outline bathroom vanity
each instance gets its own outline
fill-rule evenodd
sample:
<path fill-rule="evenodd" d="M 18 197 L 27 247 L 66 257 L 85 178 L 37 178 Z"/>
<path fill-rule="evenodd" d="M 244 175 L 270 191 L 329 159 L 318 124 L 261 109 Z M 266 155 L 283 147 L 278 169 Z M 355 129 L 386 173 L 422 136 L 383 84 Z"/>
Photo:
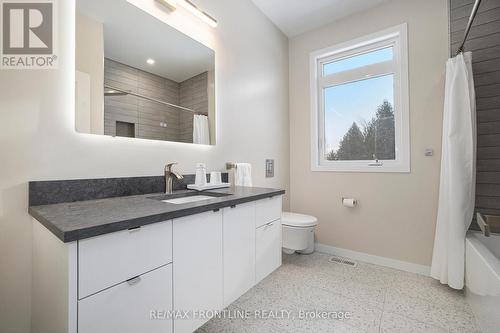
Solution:
<path fill-rule="evenodd" d="M 208 320 L 203 311 L 220 311 L 281 265 L 281 218 L 283 190 L 241 187 L 235 187 L 200 193 L 191 191 L 176 191 L 173 195 L 155 194 L 111 197 L 102 199 L 31 205 L 31 196 L 29 212 L 34 218 L 33 249 L 33 332 L 68 332 L 88 333 L 111 332 L 193 332 Z"/>

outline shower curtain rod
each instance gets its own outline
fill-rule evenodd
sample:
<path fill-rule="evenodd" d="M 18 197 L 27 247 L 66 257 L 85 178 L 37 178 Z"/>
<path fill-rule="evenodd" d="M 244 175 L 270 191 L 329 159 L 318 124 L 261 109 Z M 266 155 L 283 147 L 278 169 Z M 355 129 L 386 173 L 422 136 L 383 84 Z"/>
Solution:
<path fill-rule="evenodd" d="M 130 95 L 141 98 L 158 103 L 166 105 L 172 107 L 180 109 L 181 111 L 193 113 L 199 115 L 207 115 L 200 112 L 184 107 L 170 103 L 157 99 L 140 94 L 125 90 L 114 87 L 113 86 L 105 85 L 105 89 L 106 88 L 125 94 L 123 95 Z"/>
<path fill-rule="evenodd" d="M 472 25 L 477 13 L 480 4 L 482 0 L 476 0 L 475 2 L 466 27 L 462 43 L 460 45 L 456 53 L 456 55 L 463 52 L 464 50 L 464 46 L 466 42 L 469 33 L 471 29 Z"/>

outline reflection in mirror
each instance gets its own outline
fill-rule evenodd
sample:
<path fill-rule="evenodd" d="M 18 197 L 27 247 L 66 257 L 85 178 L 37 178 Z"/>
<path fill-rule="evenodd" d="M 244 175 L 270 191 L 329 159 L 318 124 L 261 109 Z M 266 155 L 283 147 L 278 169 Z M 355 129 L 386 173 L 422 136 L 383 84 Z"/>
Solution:
<path fill-rule="evenodd" d="M 76 100 L 75 123 L 77 132 L 116 136 L 204 144 L 215 144 L 215 108 L 214 51 L 201 44 L 124 0 L 76 0 Z"/>

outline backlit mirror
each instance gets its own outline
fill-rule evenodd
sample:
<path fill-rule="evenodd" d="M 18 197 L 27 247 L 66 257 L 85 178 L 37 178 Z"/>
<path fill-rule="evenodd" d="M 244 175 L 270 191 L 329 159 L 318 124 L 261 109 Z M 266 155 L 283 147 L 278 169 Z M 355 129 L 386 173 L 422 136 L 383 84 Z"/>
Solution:
<path fill-rule="evenodd" d="M 203 144 L 215 144 L 215 88 L 214 71 L 215 55 L 213 50 L 196 41 L 124 0 L 76 0 L 76 91 L 75 124 L 77 132 L 115 136 Z"/>

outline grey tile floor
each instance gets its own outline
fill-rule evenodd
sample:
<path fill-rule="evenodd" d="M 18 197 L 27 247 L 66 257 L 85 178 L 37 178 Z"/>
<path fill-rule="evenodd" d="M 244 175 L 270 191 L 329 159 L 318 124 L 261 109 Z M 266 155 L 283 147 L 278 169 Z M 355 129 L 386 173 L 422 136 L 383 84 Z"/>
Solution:
<path fill-rule="evenodd" d="M 270 332 L 309 332 L 313 333 L 328 332 L 427 332 L 480 332 L 473 314 L 462 292 L 453 290 L 428 277 L 365 263 L 360 263 L 354 267 L 329 262 L 329 255 L 318 253 L 310 255 L 283 255 L 283 265 L 260 283 L 228 307 L 227 312 L 231 317 L 213 319 L 199 329 L 196 333 L 253 332 L 265 333 Z M 324 319 L 300 318 L 301 310 L 311 314 L 316 313 L 330 317 Z M 350 313 L 347 319 L 333 318 L 342 314 Z M 255 318 L 255 313 L 259 314 L 261 318 Z M 242 315 L 246 318 L 234 318 Z"/>

